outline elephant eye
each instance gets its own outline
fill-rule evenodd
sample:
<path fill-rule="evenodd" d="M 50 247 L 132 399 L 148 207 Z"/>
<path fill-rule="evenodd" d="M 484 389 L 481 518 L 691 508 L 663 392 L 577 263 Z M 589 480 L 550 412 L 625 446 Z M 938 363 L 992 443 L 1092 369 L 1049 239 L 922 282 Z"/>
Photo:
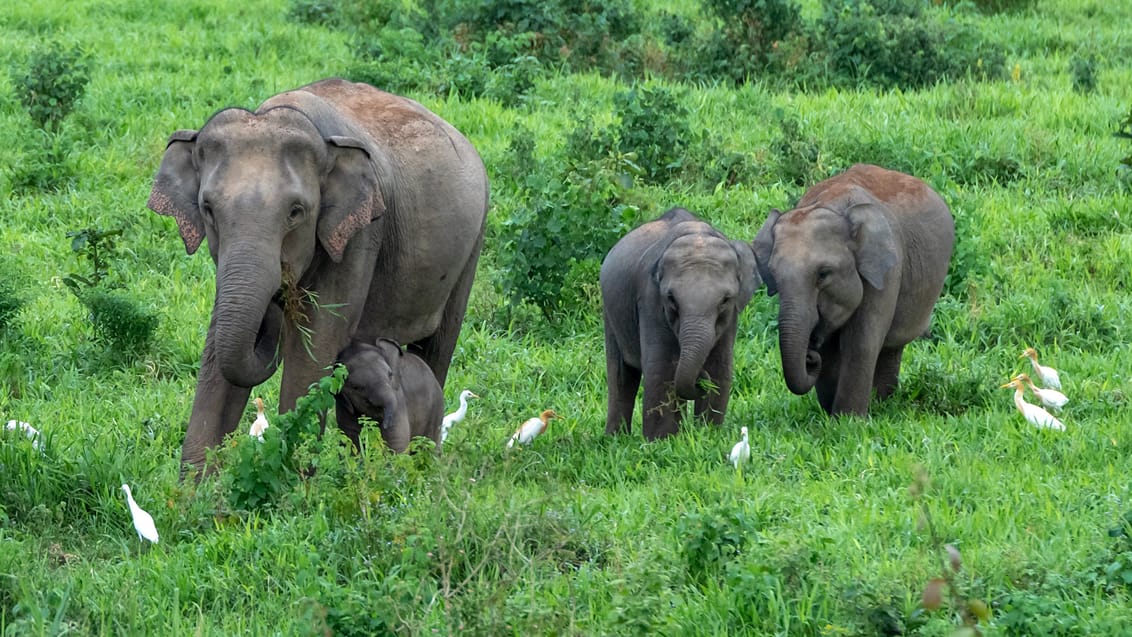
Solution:
<path fill-rule="evenodd" d="M 822 283 L 829 279 L 833 273 L 833 269 L 829 267 L 822 267 L 818 272 L 817 278 L 819 283 Z"/>
<path fill-rule="evenodd" d="M 294 204 L 291 208 L 289 214 L 289 220 L 293 223 L 297 222 L 302 219 L 305 213 L 304 207 L 300 204 Z"/>
<path fill-rule="evenodd" d="M 207 201 L 204 201 L 200 207 L 200 211 L 202 216 L 205 221 L 211 223 L 213 216 L 213 212 L 211 204 Z"/>

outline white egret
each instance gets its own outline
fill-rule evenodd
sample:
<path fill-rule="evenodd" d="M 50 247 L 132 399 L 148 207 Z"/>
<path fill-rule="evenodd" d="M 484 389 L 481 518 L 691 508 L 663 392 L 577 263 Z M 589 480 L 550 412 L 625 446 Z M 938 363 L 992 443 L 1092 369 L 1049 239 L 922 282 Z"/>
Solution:
<path fill-rule="evenodd" d="M 249 430 L 249 435 L 255 437 L 260 441 L 263 441 L 263 433 L 269 428 L 269 424 L 265 414 L 264 404 L 261 398 L 257 397 L 254 400 L 257 410 L 257 416 Z"/>
<path fill-rule="evenodd" d="M 734 445 L 730 453 L 729 459 L 736 469 L 749 460 L 750 454 L 750 448 L 748 440 L 748 428 L 744 425 L 741 429 L 741 440 Z"/>
<path fill-rule="evenodd" d="M 6 429 L 10 431 L 14 431 L 18 429 L 24 433 L 27 438 L 31 439 L 33 449 L 39 450 L 39 442 L 40 432 L 28 423 L 16 420 L 9 420 L 6 424 Z"/>
<path fill-rule="evenodd" d="M 447 438 L 450 428 L 455 424 L 462 421 L 466 414 L 468 406 L 467 400 L 470 398 L 479 398 L 478 395 L 469 390 L 463 390 L 459 396 L 460 406 L 458 410 L 447 415 L 443 419 L 440 433 L 442 445 Z"/>
<path fill-rule="evenodd" d="M 1015 379 L 1020 380 L 1028 385 L 1031 390 L 1039 399 L 1043 405 L 1056 409 L 1060 409 L 1068 402 L 1068 398 L 1061 392 L 1050 388 L 1041 388 L 1036 386 L 1027 374 L 1022 374 L 1016 375 Z"/>
<path fill-rule="evenodd" d="M 1011 387 L 1015 388 L 1014 401 L 1017 408 L 1029 422 L 1039 428 L 1046 428 L 1061 431 L 1065 430 L 1064 424 L 1059 420 L 1041 407 L 1027 402 L 1023 399 L 1024 387 L 1023 381 L 1016 378 L 1000 387 Z"/>
<path fill-rule="evenodd" d="M 549 409 L 544 411 L 537 417 L 531 418 L 524 422 L 515 432 L 507 444 L 507 448 L 512 448 L 516 441 L 524 445 L 529 445 L 538 436 L 546 431 L 550 419 L 561 418 L 552 410 Z"/>
<path fill-rule="evenodd" d="M 1037 358 L 1037 352 L 1031 347 L 1027 347 L 1020 356 L 1029 358 L 1035 375 L 1045 387 L 1056 389 L 1061 389 L 1061 384 L 1057 370 L 1051 367 L 1039 365 Z"/>
<path fill-rule="evenodd" d="M 147 540 L 156 544 L 159 540 L 159 536 L 153 519 L 151 515 L 140 507 L 133 498 L 131 490 L 128 484 L 122 484 L 121 489 L 125 492 L 134 525 L 140 540 Z"/>

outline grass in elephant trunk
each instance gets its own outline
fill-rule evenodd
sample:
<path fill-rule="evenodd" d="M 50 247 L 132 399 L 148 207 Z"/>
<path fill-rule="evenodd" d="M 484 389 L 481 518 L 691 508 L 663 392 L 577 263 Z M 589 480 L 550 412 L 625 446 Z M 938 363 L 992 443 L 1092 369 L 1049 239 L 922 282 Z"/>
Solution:
<path fill-rule="evenodd" d="M 308 307 L 317 312 L 326 311 L 337 316 L 336 310 L 343 304 L 319 304 L 317 292 L 300 287 L 298 283 L 299 277 L 287 262 L 281 262 L 281 268 L 282 276 L 281 285 L 277 295 L 281 302 L 284 320 L 292 323 L 302 340 L 304 348 L 309 356 L 314 359 L 311 347 L 313 334 L 308 326 L 310 319 L 306 311 Z"/>

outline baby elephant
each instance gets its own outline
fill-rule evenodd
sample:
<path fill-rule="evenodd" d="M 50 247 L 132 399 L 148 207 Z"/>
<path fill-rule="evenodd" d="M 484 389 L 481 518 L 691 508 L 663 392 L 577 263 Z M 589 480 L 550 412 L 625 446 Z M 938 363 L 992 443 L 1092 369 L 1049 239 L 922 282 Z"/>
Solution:
<path fill-rule="evenodd" d="M 336 413 L 339 426 L 360 450 L 360 416 L 366 416 L 380 424 L 383 439 L 394 452 L 401 453 L 406 452 L 411 437 L 422 436 L 432 439 L 439 447 L 441 423 L 444 415 L 443 391 L 428 365 L 416 355 L 405 351 L 394 341 L 382 338 L 373 343 L 354 341 L 339 353 L 337 361 L 347 368 L 348 373 L 344 386 L 336 398 Z"/>
<path fill-rule="evenodd" d="M 761 284 L 751 244 L 733 241 L 683 208 L 673 208 L 658 219 L 632 230 L 611 249 L 601 266 L 600 279 L 603 303 L 608 391 L 607 434 L 629 430 L 639 384 L 644 380 L 642 424 L 645 437 L 651 440 L 677 433 L 682 412 L 676 398 L 695 401 L 695 414 L 719 425 L 723 421 L 728 404 L 733 370 L 733 350 L 738 316 Z M 708 380 L 713 387 L 701 387 L 701 379 Z"/>

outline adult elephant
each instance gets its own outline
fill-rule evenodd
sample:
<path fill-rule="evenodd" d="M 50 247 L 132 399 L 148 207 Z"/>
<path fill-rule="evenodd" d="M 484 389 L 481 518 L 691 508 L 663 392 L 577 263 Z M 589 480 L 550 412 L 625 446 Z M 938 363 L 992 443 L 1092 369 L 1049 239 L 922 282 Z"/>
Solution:
<path fill-rule="evenodd" d="M 660 217 L 631 231 L 612 248 L 603 261 L 600 274 L 606 347 L 608 402 L 606 433 L 611 434 L 629 430 L 638 389 L 643 375 L 642 428 L 646 439 L 655 439 L 677 433 L 682 413 L 677 399 L 694 400 L 695 415 L 721 425 L 728 406 L 733 369 L 733 350 L 738 317 L 760 283 L 750 243 L 733 241 L 683 208 L 673 208 Z M 700 379 L 710 381 L 714 387 L 705 391 Z"/>
<path fill-rule="evenodd" d="M 912 176 L 862 163 L 809 189 L 793 210 L 783 214 L 772 210 L 753 242 L 758 266 L 769 295 L 780 294 L 778 329 L 783 373 L 790 391 L 801 396 L 815 387 L 820 404 L 829 414 L 867 414 L 873 389 L 882 400 L 896 388 L 904 345 L 926 332 L 947 273 L 954 242 L 954 221 L 947 205 L 928 185 Z"/>
<path fill-rule="evenodd" d="M 423 357 L 443 387 L 461 325 L 483 239 L 488 195 L 486 172 L 477 151 L 456 129 L 414 101 L 362 84 L 331 78 L 271 97 L 254 112 L 232 107 L 215 113 L 199 131 L 183 130 L 172 134 L 153 184 L 148 206 L 157 213 L 174 217 L 188 253 L 193 254 L 205 237 L 216 268 L 216 297 L 205 342 L 192 411 L 182 450 L 182 470 L 203 464 L 207 450 L 236 428 L 252 388 L 269 378 L 285 360 L 279 405 L 287 411 L 352 338 L 372 342 L 382 335 L 410 345 Z"/>

